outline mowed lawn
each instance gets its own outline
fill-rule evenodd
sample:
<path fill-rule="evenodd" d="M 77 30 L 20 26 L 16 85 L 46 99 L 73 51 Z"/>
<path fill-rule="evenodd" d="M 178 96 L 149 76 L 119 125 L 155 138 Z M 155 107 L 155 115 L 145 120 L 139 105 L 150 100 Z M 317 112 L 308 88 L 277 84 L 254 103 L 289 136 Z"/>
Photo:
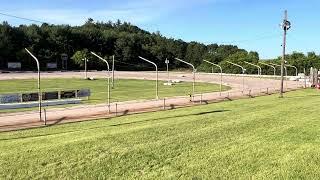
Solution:
<path fill-rule="evenodd" d="M 74 90 L 84 88 L 91 88 L 92 95 L 89 100 L 84 103 L 103 103 L 107 102 L 107 79 L 99 79 L 91 81 L 82 79 L 72 78 L 67 79 L 62 78 L 58 79 L 41 79 L 42 91 L 63 90 Z M 141 99 L 155 99 L 155 81 L 147 80 L 125 80 L 121 79 L 119 80 L 115 80 L 115 88 L 111 90 L 111 102 L 119 101 L 123 101 Z M 37 92 L 37 79 L 27 79 L 25 80 L 4 80 L 0 81 L 0 94 L 20 92 Z M 162 81 L 159 81 L 159 97 L 186 96 L 192 92 L 192 83 L 186 82 L 179 83 L 173 86 L 165 86 Z M 197 93 L 216 92 L 220 90 L 220 86 L 216 84 L 204 83 L 196 83 L 195 89 Z M 231 89 L 228 87 L 223 85 L 223 91 Z"/>
<path fill-rule="evenodd" d="M 212 104 L 143 114 L 125 116 L 116 118 L 60 125 L 29 130 L 0 133 L 0 179 L 145 179 L 213 179 L 217 178 L 234 179 L 318 179 L 320 175 L 320 119 L 319 114 L 320 106 L 320 91 L 309 89 L 286 93 L 284 99 L 280 99 L 275 95 Z"/>

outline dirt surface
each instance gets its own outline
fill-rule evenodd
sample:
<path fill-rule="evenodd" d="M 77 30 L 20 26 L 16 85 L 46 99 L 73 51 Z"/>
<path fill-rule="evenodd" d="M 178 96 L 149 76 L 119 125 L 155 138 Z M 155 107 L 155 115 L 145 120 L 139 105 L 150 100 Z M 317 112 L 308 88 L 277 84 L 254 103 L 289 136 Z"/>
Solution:
<path fill-rule="evenodd" d="M 217 92 L 213 93 L 198 94 L 191 97 L 175 97 L 156 100 L 138 101 L 132 101 L 108 104 L 88 105 L 82 105 L 69 108 L 55 108 L 47 109 L 45 115 L 42 111 L 42 122 L 40 120 L 38 111 L 34 111 L 11 113 L 0 113 L 0 131 L 6 131 L 11 130 L 44 126 L 43 120 L 46 116 L 47 125 L 93 119 L 105 117 L 110 117 L 124 115 L 128 114 L 177 108 L 178 107 L 194 105 L 231 99 L 246 98 L 256 96 L 265 95 L 278 92 L 280 83 L 280 80 L 265 79 L 250 77 L 244 77 L 225 75 L 223 77 L 223 84 L 231 87 L 231 90 L 221 93 Z M 115 72 L 115 79 L 143 79 L 152 80 L 156 79 L 156 72 L 122 72 Z M 84 78 L 84 72 L 54 72 L 52 73 L 42 73 L 40 78 Z M 37 73 L 5 73 L 0 75 L 0 80 L 37 78 Z M 196 82 L 220 83 L 220 76 L 206 73 L 196 73 Z M 188 81 L 192 81 L 192 72 L 170 72 L 170 79 L 175 80 Z M 284 83 L 286 90 L 292 90 L 300 88 L 305 84 L 301 82 L 287 81 Z M 89 72 L 87 76 L 97 78 L 107 78 L 107 72 Z M 166 72 L 159 72 L 159 80 L 167 80 L 167 76 Z"/>

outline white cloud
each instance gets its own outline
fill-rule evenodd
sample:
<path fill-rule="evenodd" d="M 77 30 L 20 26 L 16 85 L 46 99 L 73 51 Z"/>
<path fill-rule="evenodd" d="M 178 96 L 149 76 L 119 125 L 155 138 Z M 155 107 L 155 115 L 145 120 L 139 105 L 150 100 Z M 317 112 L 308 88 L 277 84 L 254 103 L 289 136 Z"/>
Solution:
<path fill-rule="evenodd" d="M 181 10 L 188 7 L 192 7 L 200 4 L 214 2 L 223 0 L 191 0 L 187 1 L 181 0 L 134 0 L 132 1 L 122 2 L 111 8 L 98 8 L 93 10 L 83 9 L 41 9 L 21 10 L 14 12 L 9 12 L 18 16 L 19 16 L 42 21 L 54 24 L 61 24 L 80 25 L 84 23 L 88 18 L 92 18 L 99 21 L 106 21 L 110 20 L 114 21 L 118 19 L 140 25 L 148 23 L 153 21 L 164 16 L 169 16 L 172 12 L 176 11 Z"/>

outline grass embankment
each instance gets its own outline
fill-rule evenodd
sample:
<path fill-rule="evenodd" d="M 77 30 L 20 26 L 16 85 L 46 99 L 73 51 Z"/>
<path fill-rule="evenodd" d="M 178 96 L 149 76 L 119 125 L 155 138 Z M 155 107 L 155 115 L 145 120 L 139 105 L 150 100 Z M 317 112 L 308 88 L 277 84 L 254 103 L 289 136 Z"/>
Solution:
<path fill-rule="evenodd" d="M 96 179 L 100 178 L 117 179 L 135 179 L 139 178 L 154 179 L 211 179 L 215 178 L 248 179 L 252 178 L 279 179 L 317 179 L 320 175 L 320 126 L 319 113 L 320 95 L 318 90 L 303 90 L 287 93 L 282 100 L 276 95 L 253 98 L 166 111 L 126 116 L 110 119 L 60 125 L 43 128 L 4 133 L 0 133 L 0 179 L 69 179 Z"/>

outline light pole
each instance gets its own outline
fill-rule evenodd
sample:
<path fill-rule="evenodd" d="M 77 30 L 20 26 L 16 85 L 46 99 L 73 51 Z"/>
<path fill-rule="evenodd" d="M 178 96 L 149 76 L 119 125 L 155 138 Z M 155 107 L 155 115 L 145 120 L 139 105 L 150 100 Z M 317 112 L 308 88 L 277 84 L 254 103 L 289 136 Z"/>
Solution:
<path fill-rule="evenodd" d="M 167 83 L 169 86 L 169 80 L 170 82 L 169 77 L 169 61 L 167 58 L 165 61 L 167 69 Z"/>
<path fill-rule="evenodd" d="M 157 65 L 153 62 L 144 58 L 140 56 L 138 56 L 139 58 L 149 63 L 154 65 L 156 69 L 156 99 L 159 99 L 158 92 L 158 69 Z"/>
<path fill-rule="evenodd" d="M 296 73 L 295 73 L 297 77 L 298 75 L 298 70 L 296 66 L 286 64 L 285 66 L 287 67 L 291 67 L 295 69 Z"/>
<path fill-rule="evenodd" d="M 274 71 L 273 75 L 274 73 L 274 78 L 276 78 L 276 67 L 269 64 L 268 64 L 261 62 L 257 62 L 259 63 L 266 66 L 273 68 L 273 73 Z"/>
<path fill-rule="evenodd" d="M 287 70 L 286 66 L 284 66 L 285 74 L 285 78 L 287 78 Z M 269 64 L 279 67 L 281 67 L 281 65 L 272 63 Z"/>
<path fill-rule="evenodd" d="M 107 76 L 108 82 L 108 110 L 110 114 L 110 69 L 108 61 L 99 56 L 93 52 L 90 53 L 106 63 L 107 64 L 108 72 L 108 78 Z"/>
<path fill-rule="evenodd" d="M 203 61 L 208 63 L 214 66 L 215 66 L 219 67 L 220 71 L 220 95 L 221 97 L 222 87 L 222 67 L 220 65 L 210 62 L 206 60 L 203 60 Z"/>
<path fill-rule="evenodd" d="M 84 58 L 83 61 L 84 61 L 85 69 L 85 79 L 88 79 L 87 74 L 87 63 L 88 59 L 86 58 Z"/>
<path fill-rule="evenodd" d="M 260 76 L 261 75 L 261 71 L 262 71 L 261 67 L 252 63 L 244 61 L 244 63 L 245 63 L 258 68 L 258 75 Z"/>
<path fill-rule="evenodd" d="M 25 49 L 30 56 L 35 60 L 37 64 L 38 74 L 38 100 L 39 104 L 38 102 L 39 106 L 39 120 L 42 121 L 42 96 L 41 92 L 40 79 L 41 78 L 40 73 L 40 64 L 38 59 L 26 48 Z"/>
<path fill-rule="evenodd" d="M 295 73 L 297 78 L 298 78 L 298 70 L 296 66 L 286 64 L 285 67 L 290 67 L 294 68 L 296 73 Z M 296 82 L 298 88 L 299 84 L 299 79 L 297 79 L 297 83 Z"/>
<path fill-rule="evenodd" d="M 244 74 L 246 70 L 244 67 L 238 64 L 230 62 L 231 61 L 225 61 L 228 63 L 241 68 L 242 70 L 243 79 L 242 86 L 242 90 L 243 88 L 242 93 L 244 93 Z"/>
<path fill-rule="evenodd" d="M 175 59 L 188 65 L 192 67 L 193 69 L 193 84 L 192 95 L 194 95 L 195 89 L 195 74 L 196 70 L 193 64 L 187 62 L 178 58 L 175 58 Z"/>
<path fill-rule="evenodd" d="M 115 61 L 114 63 L 115 59 L 115 57 L 113 54 L 112 59 L 112 88 L 114 88 L 114 73 Z"/>

